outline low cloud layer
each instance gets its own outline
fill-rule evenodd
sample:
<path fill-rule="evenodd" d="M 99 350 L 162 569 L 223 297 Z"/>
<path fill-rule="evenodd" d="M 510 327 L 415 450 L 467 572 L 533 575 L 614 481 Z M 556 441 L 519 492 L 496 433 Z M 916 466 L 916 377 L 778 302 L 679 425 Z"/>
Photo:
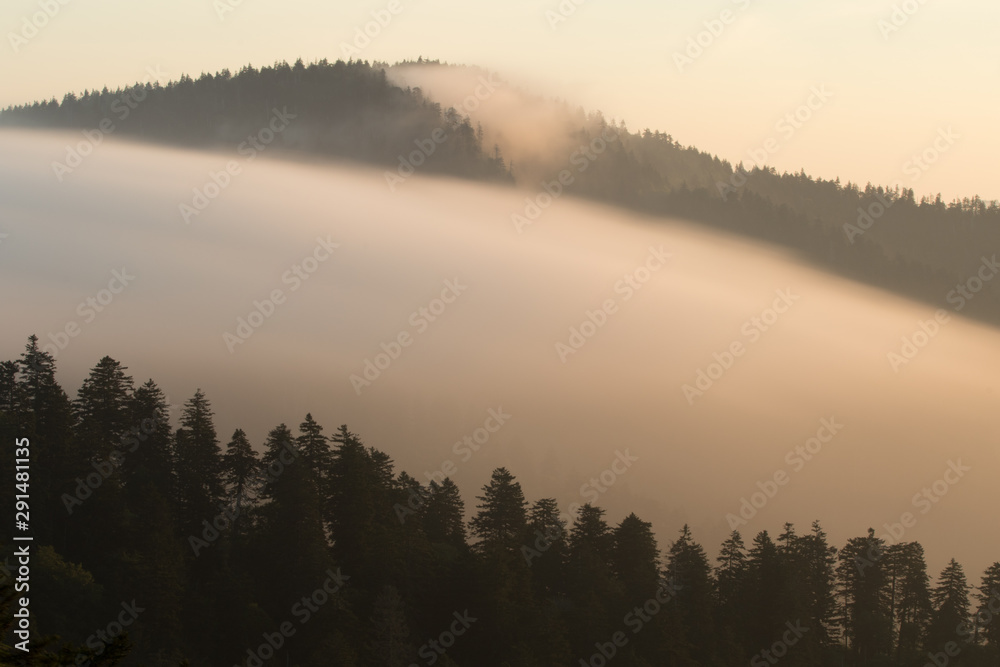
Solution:
<path fill-rule="evenodd" d="M 494 467 L 507 465 L 524 484 L 528 498 L 557 494 L 562 507 L 595 500 L 615 522 L 633 509 L 668 540 L 685 521 L 712 551 L 737 518 L 745 537 L 792 520 L 804 531 L 812 519 L 821 519 L 835 544 L 885 524 L 926 545 L 932 570 L 953 556 L 978 573 L 995 557 L 995 544 L 981 538 L 995 527 L 998 428 L 995 422 L 1000 335 L 993 329 L 805 267 L 786 254 L 673 221 L 660 221 L 561 197 L 519 232 L 510 217 L 525 207 L 523 191 L 414 175 L 391 193 L 380 170 L 288 163 L 265 153 L 250 161 L 235 154 L 188 152 L 105 140 L 60 182 L 51 168 L 82 135 L 2 131 L 0 135 L 0 268 L 5 324 L 0 334 L 0 358 L 15 358 L 32 332 L 55 347 L 63 387 L 73 393 L 91 366 L 105 353 L 123 362 L 139 382 L 154 377 L 176 404 L 201 387 L 213 402 L 222 439 L 241 426 L 258 446 L 268 428 L 313 414 L 329 431 L 344 422 L 418 479 L 444 471 L 456 479 L 469 506 Z M 186 223 L 180 205 L 197 210 Z"/>

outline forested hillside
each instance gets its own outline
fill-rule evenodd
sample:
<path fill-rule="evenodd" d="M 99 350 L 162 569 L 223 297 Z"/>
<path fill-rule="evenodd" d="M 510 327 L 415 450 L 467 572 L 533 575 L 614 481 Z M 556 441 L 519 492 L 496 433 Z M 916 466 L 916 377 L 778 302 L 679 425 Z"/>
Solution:
<path fill-rule="evenodd" d="M 299 62 L 257 69 L 247 66 L 234 75 L 227 71 L 166 83 L 148 82 L 115 90 L 89 91 L 0 111 L 0 125 L 73 128 L 94 132 L 110 123 L 113 134 L 200 147 L 240 148 L 247 154 L 260 152 L 248 138 L 267 128 L 276 111 L 296 116 L 267 144 L 289 151 L 362 161 L 388 168 L 387 180 L 417 171 L 471 178 L 518 182 L 533 191 L 522 210 L 503 213 L 519 231 L 537 222 L 552 203 L 551 193 L 567 192 L 660 215 L 681 216 L 791 248 L 808 260 L 841 274 L 923 300 L 930 305 L 1000 324 L 1000 293 L 990 281 L 995 272 L 990 263 L 1000 244 L 1000 206 L 977 196 L 949 202 L 905 187 L 847 183 L 796 173 L 780 173 L 762 163 L 746 169 L 682 144 L 661 131 L 630 132 L 626 127 L 563 105 L 561 126 L 552 132 L 572 140 L 535 161 L 507 164 L 503 157 L 504 139 L 501 132 L 492 146 L 484 146 L 483 128 L 473 126 L 466 113 L 431 102 L 420 90 L 394 86 L 386 76 L 387 64 L 360 62 Z M 451 67 L 423 59 L 416 64 L 426 67 Z M 991 278 L 982 279 L 984 263 Z"/>
<path fill-rule="evenodd" d="M 251 443 L 241 429 L 219 438 L 209 398 L 201 392 L 174 406 L 152 380 L 138 384 L 120 362 L 104 356 L 71 399 L 59 385 L 53 358 L 31 337 L 20 359 L 0 363 L 0 431 L 5 442 L 30 448 L 30 504 L 34 539 L 29 596 L 36 631 L 49 637 L 26 664 L 11 644 L 13 586 L 17 571 L 11 523 L 3 524 L 0 664 L 73 665 L 234 665 L 365 666 L 459 665 L 492 667 L 766 665 L 922 665 L 928 662 L 993 667 L 1000 661 L 1000 561 L 970 581 L 955 560 L 931 583 L 921 545 L 867 533 L 835 549 L 818 522 L 802 533 L 787 523 L 780 535 L 730 536 L 713 560 L 686 526 L 667 527 L 677 538 L 661 547 L 650 524 L 634 514 L 610 522 L 601 508 L 586 504 L 571 518 L 556 498 L 527 499 L 511 471 L 497 468 L 473 500 L 448 479 L 421 481 L 395 469 L 391 458 L 343 426 L 329 434 L 307 413 L 296 427 L 277 424 L 262 443 Z M 0 478 L 14 480 L 13 457 L 4 456 Z M 0 485 L 5 508 L 14 505 L 14 484 Z"/>
<path fill-rule="evenodd" d="M 481 138 L 466 118 L 425 98 L 419 89 L 402 89 L 387 82 L 384 69 L 358 61 L 330 63 L 324 60 L 307 66 L 300 60 L 293 65 L 282 63 L 258 69 L 248 66 L 233 74 L 227 70 L 193 79 L 187 75 L 165 84 L 153 80 L 122 88 L 65 95 L 61 102 L 55 99 L 6 109 L 0 114 L 0 125 L 92 130 L 111 135 L 204 148 L 240 149 L 245 153 L 292 151 L 385 164 L 394 164 L 399 154 L 414 151 L 414 139 L 428 139 L 436 129 L 445 132 L 449 140 L 436 143 L 432 160 L 421 166 L 428 171 L 460 174 L 474 178 L 509 180 L 503 160 L 492 150 L 482 151 Z M 282 122 L 271 124 L 276 114 Z"/>

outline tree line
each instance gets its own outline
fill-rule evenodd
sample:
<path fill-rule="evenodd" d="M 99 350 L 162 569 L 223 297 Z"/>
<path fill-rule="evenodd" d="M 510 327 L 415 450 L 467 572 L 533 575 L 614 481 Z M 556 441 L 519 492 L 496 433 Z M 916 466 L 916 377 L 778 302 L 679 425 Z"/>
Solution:
<path fill-rule="evenodd" d="M 184 74 L 174 81 L 149 80 L 122 87 L 65 94 L 61 101 L 54 99 L 7 107 L 0 112 L 0 126 L 80 129 L 88 132 L 202 148 L 227 148 L 232 150 L 267 128 L 276 109 L 291 118 L 288 128 L 274 135 L 267 150 L 316 154 L 397 167 L 400 155 L 406 157 L 420 147 L 415 143 L 442 132 L 448 139 L 434 144 L 434 157 L 420 168 L 430 173 L 462 174 L 466 178 L 503 181 L 512 178 L 497 147 L 484 148 L 481 129 L 472 127 L 469 118 L 428 99 L 419 88 L 401 88 L 388 82 L 384 65 L 375 66 L 359 61 L 329 63 L 325 58 L 307 65 L 300 59 L 290 66 L 286 61 L 259 68 L 248 65 L 235 72 L 203 73 L 196 79 Z"/>
<path fill-rule="evenodd" d="M 210 402 L 201 391 L 175 407 L 152 380 L 137 385 L 120 362 L 106 356 L 93 367 L 72 400 L 57 383 L 55 362 L 32 335 L 19 359 L 0 363 L 0 431 L 5 442 L 26 437 L 31 441 L 31 505 L 34 546 L 30 595 L 35 644 L 29 658 L 11 646 L 13 575 L 6 567 L 0 577 L 0 664 L 63 665 L 321 665 L 407 667 L 414 665 L 622 666 L 841 665 L 1000 665 L 1000 562 L 991 565 L 974 587 L 953 559 L 932 584 L 921 547 L 916 541 L 887 544 L 872 531 L 836 549 L 818 522 L 801 534 L 790 523 L 775 537 L 762 530 L 747 544 L 737 530 L 723 543 L 714 562 L 686 526 L 662 549 L 650 524 L 633 513 L 614 524 L 597 505 L 586 504 L 567 526 L 554 497 L 528 501 L 512 472 L 497 468 L 481 490 L 470 518 L 459 489 L 450 478 L 423 485 L 343 425 L 330 435 L 308 413 L 295 429 L 281 423 L 270 431 L 259 449 L 237 428 L 223 445 L 217 434 Z M 13 456 L 0 457 L 1 478 L 13 480 Z M 0 485 L 4 507 L 13 510 L 13 484 Z M 12 526 L 3 522 L 3 545 L 11 544 Z"/>

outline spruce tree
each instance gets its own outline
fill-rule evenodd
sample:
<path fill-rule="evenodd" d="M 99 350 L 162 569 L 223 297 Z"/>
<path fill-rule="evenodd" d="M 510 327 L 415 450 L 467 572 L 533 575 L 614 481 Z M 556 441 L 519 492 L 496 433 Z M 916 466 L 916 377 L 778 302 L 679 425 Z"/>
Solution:
<path fill-rule="evenodd" d="M 233 536 L 242 536 L 249 527 L 250 521 L 249 512 L 255 507 L 257 496 L 261 491 L 263 483 L 264 467 L 258 455 L 251 445 L 243 429 L 235 429 L 222 460 L 222 477 L 225 488 L 225 505 L 233 513 Z"/>
<path fill-rule="evenodd" d="M 885 559 L 892 595 L 896 639 L 895 646 L 895 656 L 898 663 L 906 664 L 919 658 L 926 639 L 926 634 L 931 612 L 930 580 L 926 568 L 923 548 L 917 542 L 901 542 L 887 548 Z"/>
<path fill-rule="evenodd" d="M 976 627 L 975 632 L 976 638 L 984 643 L 992 655 L 993 665 L 1000 665 L 1000 562 L 995 562 L 985 571 L 975 596 L 977 602 Z"/>
<path fill-rule="evenodd" d="M 749 566 L 745 544 L 740 533 L 734 529 L 720 547 L 715 574 L 715 624 L 720 633 L 719 656 L 725 664 L 737 664 L 745 661 L 749 654 L 747 647 L 748 642 L 745 627 L 755 605 L 751 604 L 748 571 Z"/>
<path fill-rule="evenodd" d="M 651 523 L 643 521 L 632 512 L 613 530 L 612 569 L 621 586 L 627 604 L 636 604 L 644 602 L 654 595 L 660 581 L 659 552 Z"/>
<path fill-rule="evenodd" d="M 884 561 L 887 548 L 884 540 L 875 536 L 875 531 L 870 528 L 866 537 L 851 538 L 838 555 L 838 575 L 844 607 L 843 625 L 849 645 L 849 655 L 853 664 L 862 665 L 874 664 L 880 660 L 887 660 L 891 654 L 893 626 L 891 597 L 886 565 Z"/>
<path fill-rule="evenodd" d="M 176 452 L 179 504 L 179 526 L 183 534 L 201 534 L 204 520 L 210 522 L 223 510 L 224 488 L 222 478 L 222 455 L 213 420 L 214 414 L 204 393 L 199 388 L 192 398 L 185 403 L 181 418 L 181 425 L 176 434 Z"/>
<path fill-rule="evenodd" d="M 471 522 L 472 533 L 480 540 L 476 547 L 481 553 L 491 555 L 500 554 L 521 556 L 520 548 L 527 536 L 526 502 L 520 485 L 506 468 L 499 468 L 493 471 L 490 482 L 484 487 L 482 496 L 476 496 L 479 501 L 478 512 Z"/>
<path fill-rule="evenodd" d="M 126 455 L 125 439 L 132 424 L 131 396 L 134 382 L 120 362 L 106 356 L 97 363 L 83 383 L 73 404 L 77 420 L 75 444 L 73 450 L 81 459 L 72 463 L 80 468 L 81 479 L 85 479 L 93 492 L 79 503 L 73 503 L 65 492 L 63 496 L 68 512 L 72 504 L 72 520 L 69 524 L 67 555 L 72 559 L 78 559 L 99 578 L 107 582 L 115 580 L 119 569 L 115 561 L 125 545 L 127 515 L 120 468 Z"/>
<path fill-rule="evenodd" d="M 426 536 L 432 542 L 447 544 L 458 550 L 464 549 L 466 545 L 466 535 L 464 513 L 465 509 L 464 502 L 457 486 L 451 478 L 446 478 L 439 484 L 435 481 L 430 481 L 423 517 L 423 525 Z"/>
<path fill-rule="evenodd" d="M 959 633 L 961 628 L 969 623 L 971 617 L 969 595 L 971 590 L 962 567 L 955 559 L 951 559 L 940 575 L 937 583 L 931 591 L 932 614 L 928 629 L 926 649 L 931 652 L 941 652 L 949 642 L 969 641 L 970 637 L 962 638 Z"/>
<path fill-rule="evenodd" d="M 715 632 L 712 622 L 712 593 L 714 586 L 710 565 L 704 548 L 695 541 L 689 527 L 686 523 L 680 531 L 680 536 L 671 546 L 667 553 L 666 577 L 677 589 L 675 599 L 669 603 L 667 613 L 671 616 L 683 639 L 680 654 L 691 660 L 708 662 L 714 660 L 717 651 L 713 639 Z"/>

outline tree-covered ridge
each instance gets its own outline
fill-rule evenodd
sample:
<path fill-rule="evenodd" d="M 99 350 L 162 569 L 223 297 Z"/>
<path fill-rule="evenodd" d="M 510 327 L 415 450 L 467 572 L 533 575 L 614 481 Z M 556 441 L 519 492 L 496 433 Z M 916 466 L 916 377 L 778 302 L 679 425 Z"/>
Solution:
<path fill-rule="evenodd" d="M 601 508 L 587 503 L 567 527 L 554 498 L 527 499 L 511 471 L 496 469 L 477 497 L 470 521 L 459 489 L 449 478 L 424 484 L 395 468 L 391 459 L 342 425 L 330 435 L 307 413 L 295 429 L 280 423 L 256 449 L 241 429 L 220 440 L 209 399 L 199 390 L 182 405 L 173 405 L 152 380 L 137 385 L 120 362 L 104 356 L 71 399 L 58 385 L 54 360 L 32 336 L 19 360 L 0 362 L 0 435 L 7 441 L 30 438 L 35 545 L 30 594 L 36 637 L 48 637 L 28 661 L 10 646 L 12 571 L 0 575 L 0 664 L 272 665 L 408 667 L 415 665 L 537 666 L 620 665 L 626 666 L 837 665 L 855 666 L 944 664 L 991 667 L 1000 662 L 1000 561 L 988 568 L 974 588 L 954 560 L 932 584 L 919 543 L 887 544 L 872 531 L 836 549 L 818 522 L 801 534 L 789 523 L 776 538 L 762 531 L 748 544 L 733 531 L 713 563 L 686 525 L 671 544 L 659 547 L 650 523 L 633 514 L 612 525 Z M 13 456 L 0 457 L 0 477 L 13 478 Z M 13 507 L 12 484 L 3 484 L 3 507 Z M 11 526 L 4 522 L 3 545 L 11 544 Z"/>
<path fill-rule="evenodd" d="M 268 144 L 286 150 L 361 161 L 385 167 L 390 186 L 416 169 L 476 179 L 514 180 L 536 191 L 521 210 L 509 212 L 514 227 L 521 231 L 540 221 L 555 192 L 567 192 L 659 215 L 680 216 L 785 246 L 831 271 L 925 301 L 934 307 L 1000 324 L 1000 293 L 991 282 L 995 269 L 988 265 L 990 280 L 983 281 L 980 271 L 1000 247 L 1000 204 L 974 196 L 949 202 L 904 187 L 864 185 L 810 177 L 804 171 L 783 174 L 763 164 L 735 165 L 692 147 L 686 147 L 661 131 L 630 132 L 624 125 L 559 104 L 557 138 L 545 159 L 504 164 L 502 133 L 485 132 L 500 144 L 485 148 L 483 128 L 474 128 L 466 115 L 428 100 L 419 89 L 401 88 L 388 81 L 386 63 L 320 61 L 308 64 L 287 64 L 182 78 L 164 85 L 155 80 L 111 91 L 92 91 L 5 109 L 0 114 L 0 126 L 62 127 L 97 132 L 105 121 L 115 134 L 193 146 L 240 147 L 246 156 L 260 152 L 252 141 L 278 114 L 295 116 Z M 422 60 L 400 66 L 452 67 Z"/>
<path fill-rule="evenodd" d="M 173 82 L 147 81 L 123 88 L 67 93 L 60 102 L 55 99 L 6 108 L 0 114 L 0 125 L 78 129 L 188 146 L 238 148 L 244 156 L 269 148 L 392 165 L 415 150 L 414 140 L 426 140 L 437 130 L 446 134 L 448 141 L 436 142 L 434 157 L 424 169 L 476 178 L 509 180 L 508 170 L 496 149 L 483 150 L 482 139 L 466 117 L 427 99 L 419 89 L 402 89 L 386 80 L 385 68 L 358 61 L 329 63 L 326 59 L 306 65 L 301 59 L 290 65 L 284 62 L 258 69 L 247 65 L 234 74 L 227 69 L 214 74 L 204 73 L 196 79 L 186 75 Z M 275 114 L 288 126 L 274 131 Z"/>

